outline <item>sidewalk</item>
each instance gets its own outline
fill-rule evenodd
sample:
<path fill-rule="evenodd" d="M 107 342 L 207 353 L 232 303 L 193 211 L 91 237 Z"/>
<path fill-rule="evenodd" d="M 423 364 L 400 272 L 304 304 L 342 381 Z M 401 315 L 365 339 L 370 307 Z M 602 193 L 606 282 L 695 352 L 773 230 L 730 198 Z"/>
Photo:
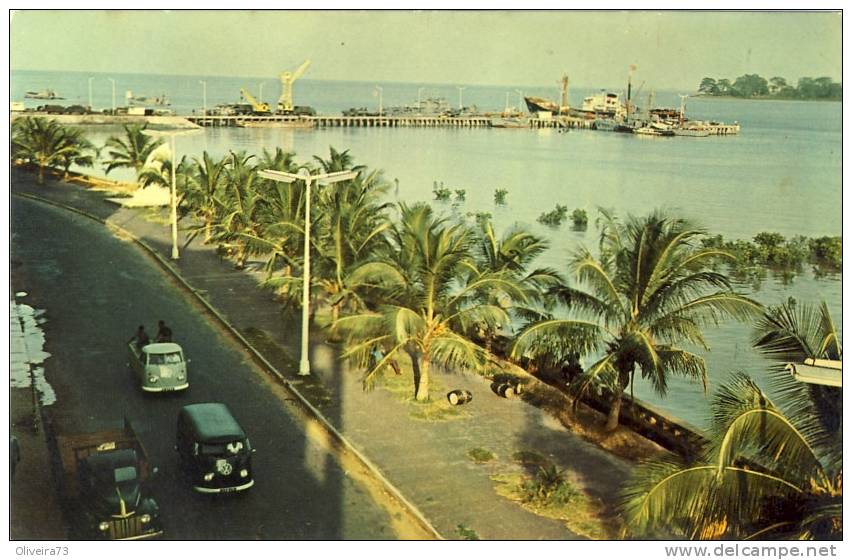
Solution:
<path fill-rule="evenodd" d="M 53 478 L 50 474 L 50 455 L 40 419 L 35 416 L 32 387 L 10 387 L 10 433 L 18 439 L 21 459 L 16 466 L 14 477 L 10 479 L 10 504 L 9 535 L 11 540 L 63 540 L 67 538 L 63 529 L 64 524 L 56 490 L 53 486 Z M 10 377 L 17 380 L 26 379 L 30 373 L 29 354 L 14 295 L 10 299 Z"/>
<path fill-rule="evenodd" d="M 473 530 L 481 539 L 570 539 L 579 538 L 559 521 L 538 516 L 496 493 L 490 475 L 524 471 L 511 457 L 518 452 L 535 452 L 572 473 L 573 483 L 606 505 L 614 504 L 620 483 L 630 472 L 630 464 L 577 437 L 544 411 L 520 401 L 500 398 L 490 391 L 489 381 L 472 374 L 443 374 L 435 371 L 435 384 L 447 389 L 469 389 L 474 395 L 473 401 L 463 406 L 464 417 L 432 422 L 410 418 L 409 406 L 381 387 L 371 392 L 363 392 L 358 371 L 351 371 L 338 358 L 340 347 L 325 342 L 320 332 L 312 336 L 311 358 L 312 374 L 307 380 L 296 375 L 299 351 L 299 317 L 284 314 L 270 293 L 257 288 L 258 273 L 237 270 L 197 239 L 181 251 L 181 258 L 175 265 L 183 277 L 249 339 L 257 339 L 259 334 L 275 344 L 261 344 L 257 348 L 321 410 L 331 423 L 377 466 L 446 538 L 459 538 L 458 526 Z M 94 214 L 124 228 L 166 256 L 170 254 L 169 226 L 144 220 L 147 210 L 125 209 L 104 200 L 104 194 L 69 185 L 53 183 L 37 186 L 29 175 L 12 170 L 13 192 L 29 192 Z M 495 461 L 476 465 L 466 454 L 473 448 L 487 449 L 496 455 Z M 436 391 L 432 398 L 444 398 Z"/>

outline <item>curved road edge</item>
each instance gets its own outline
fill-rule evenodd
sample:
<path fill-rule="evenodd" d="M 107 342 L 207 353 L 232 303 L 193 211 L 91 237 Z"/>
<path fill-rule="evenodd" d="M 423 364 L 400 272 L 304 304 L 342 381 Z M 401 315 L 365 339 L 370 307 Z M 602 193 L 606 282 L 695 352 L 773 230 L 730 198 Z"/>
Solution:
<path fill-rule="evenodd" d="M 300 393 L 224 316 L 194 289 L 166 259 L 153 248 L 129 231 L 88 212 L 71 206 L 28 193 L 13 192 L 12 195 L 56 207 L 90 219 L 103 225 L 112 231 L 131 241 L 152 257 L 159 266 L 176 281 L 181 288 L 203 307 L 238 344 L 243 347 L 262 369 L 276 377 L 287 392 L 294 396 L 303 414 L 318 424 L 328 436 L 343 465 L 348 454 L 377 482 L 382 486 L 384 493 L 371 493 L 375 501 L 383 500 L 387 505 L 396 506 L 409 516 L 414 523 L 423 532 L 421 536 L 411 535 L 406 537 L 413 539 L 432 539 L 443 540 L 443 537 L 418 509 L 384 475 L 379 468 L 331 424 L 329 420 Z"/>

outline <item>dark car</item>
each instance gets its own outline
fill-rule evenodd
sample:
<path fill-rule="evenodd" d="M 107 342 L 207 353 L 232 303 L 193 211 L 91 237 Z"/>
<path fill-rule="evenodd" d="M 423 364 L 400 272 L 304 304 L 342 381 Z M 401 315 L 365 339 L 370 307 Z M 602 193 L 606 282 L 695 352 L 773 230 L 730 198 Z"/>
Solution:
<path fill-rule="evenodd" d="M 177 426 L 177 442 L 176 446 L 182 469 L 191 479 L 193 489 L 202 493 L 219 493 L 243 491 L 252 487 L 254 483 L 251 462 L 254 451 L 245 432 L 233 416 L 227 406 L 221 403 L 200 403 L 184 406 L 179 412 Z"/>

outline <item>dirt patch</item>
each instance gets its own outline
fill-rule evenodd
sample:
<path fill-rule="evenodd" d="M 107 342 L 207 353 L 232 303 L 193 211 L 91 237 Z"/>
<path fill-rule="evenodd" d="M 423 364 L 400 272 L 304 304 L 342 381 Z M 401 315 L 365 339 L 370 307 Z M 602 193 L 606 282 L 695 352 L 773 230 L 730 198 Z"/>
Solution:
<path fill-rule="evenodd" d="M 635 461 L 653 457 L 665 452 L 664 448 L 633 431 L 620 425 L 614 432 L 608 432 L 604 429 L 606 416 L 581 402 L 575 407 L 573 401 L 566 395 L 555 388 L 540 381 L 530 380 L 526 386 L 526 390 L 519 398 L 549 413 L 568 429 L 579 436 L 622 458 Z"/>
<path fill-rule="evenodd" d="M 525 509 L 540 516 L 563 521 L 568 529 L 580 536 L 594 540 L 612 539 L 617 537 L 618 525 L 616 521 L 606 516 L 604 506 L 600 501 L 589 496 L 575 485 L 573 481 L 569 481 L 566 485 L 569 491 L 563 500 L 539 500 L 531 499 L 526 489 L 533 479 L 521 473 L 498 473 L 491 476 L 497 494 L 515 502 Z M 572 475 L 568 473 L 569 480 Z"/>

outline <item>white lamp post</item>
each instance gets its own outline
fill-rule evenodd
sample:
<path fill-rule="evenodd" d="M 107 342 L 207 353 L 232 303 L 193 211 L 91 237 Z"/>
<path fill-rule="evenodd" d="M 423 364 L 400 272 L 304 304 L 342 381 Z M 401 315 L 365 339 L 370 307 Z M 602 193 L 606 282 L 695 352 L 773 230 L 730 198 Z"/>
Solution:
<path fill-rule="evenodd" d="M 199 80 L 199 82 L 203 87 L 203 116 L 206 117 L 207 105 L 207 97 L 206 92 L 207 82 L 203 80 Z"/>
<path fill-rule="evenodd" d="M 299 175 L 270 169 L 259 171 L 258 176 L 268 179 L 288 183 L 300 180 L 305 182 L 306 190 L 305 223 L 303 281 L 301 354 L 299 368 L 299 375 L 310 375 L 310 368 L 308 343 L 309 337 L 309 298 L 310 276 L 310 219 L 311 185 L 313 181 L 325 184 L 330 184 L 353 179 L 358 175 L 357 171 L 343 171 L 314 175 L 310 175 L 308 170 L 302 169 Z"/>
<path fill-rule="evenodd" d="M 93 106 L 93 96 L 92 83 L 94 78 L 89 76 L 88 81 L 88 107 L 89 111 L 91 111 Z"/>
<path fill-rule="evenodd" d="M 114 116 L 116 112 L 116 108 L 115 87 L 115 80 L 111 78 L 107 78 L 112 84 L 112 113 Z"/>
<path fill-rule="evenodd" d="M 171 169 L 171 187 L 170 192 L 172 246 L 171 257 L 174 260 L 179 259 L 177 217 L 177 200 L 176 169 L 178 165 L 178 160 L 176 151 L 175 140 L 175 136 L 186 136 L 201 133 L 200 128 L 185 130 L 170 130 L 166 131 L 154 130 L 142 130 L 143 134 L 153 137 L 170 137 L 172 162 Z"/>
<path fill-rule="evenodd" d="M 456 86 L 459 91 L 459 110 L 463 109 L 462 92 L 467 88 L 464 86 Z"/>
<path fill-rule="evenodd" d="M 383 88 L 380 86 L 376 85 L 374 90 L 378 91 L 379 101 L 379 107 L 378 112 L 380 117 L 382 116 L 383 110 L 382 100 Z"/>

